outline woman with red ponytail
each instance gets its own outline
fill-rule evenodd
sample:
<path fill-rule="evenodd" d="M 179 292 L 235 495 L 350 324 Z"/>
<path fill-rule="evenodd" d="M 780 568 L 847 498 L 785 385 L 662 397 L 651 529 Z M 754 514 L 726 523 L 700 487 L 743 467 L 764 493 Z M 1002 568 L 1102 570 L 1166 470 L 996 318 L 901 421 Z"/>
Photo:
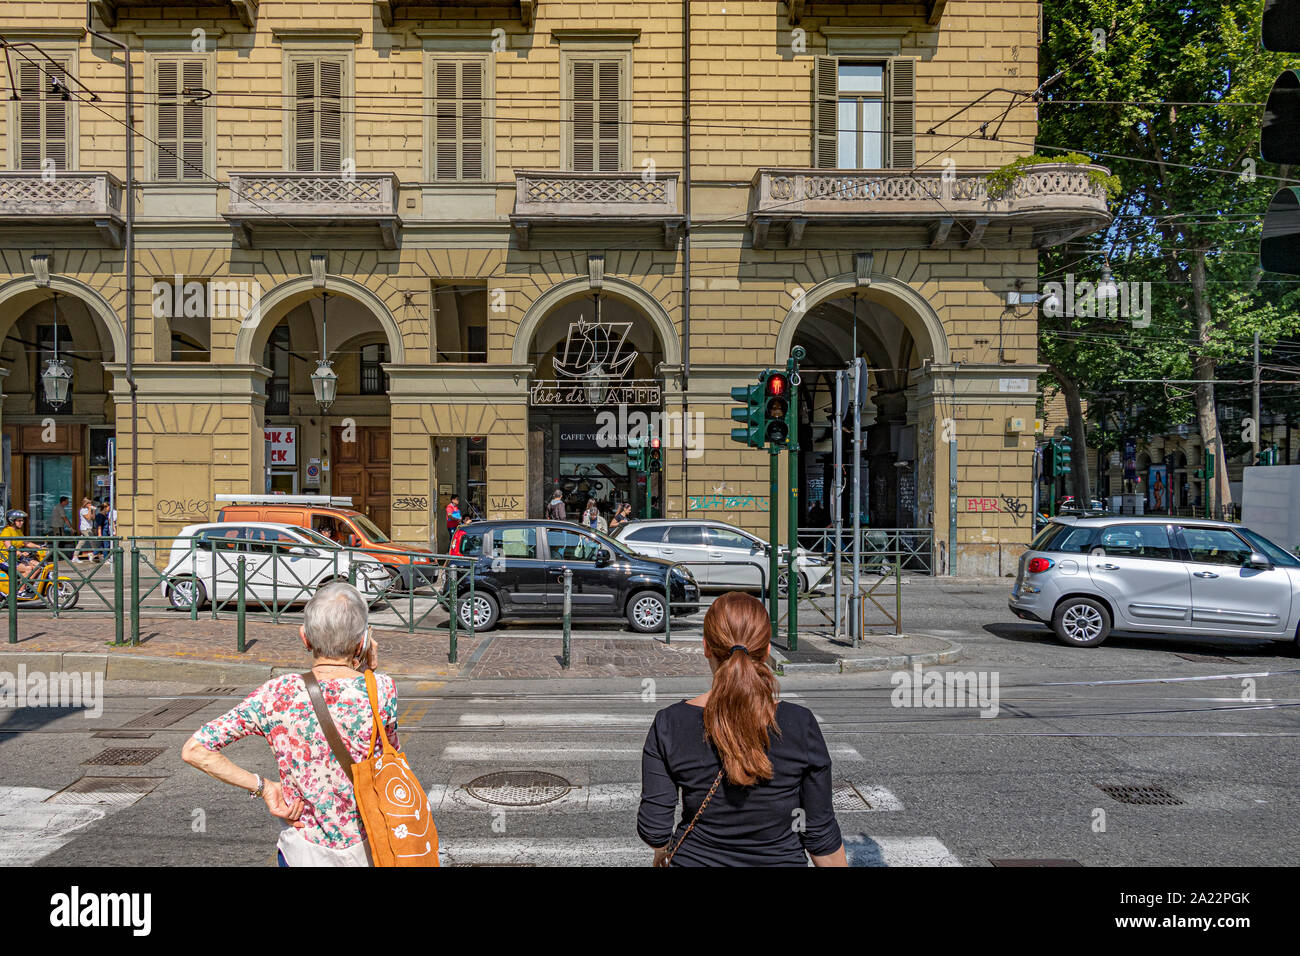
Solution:
<path fill-rule="evenodd" d="M 842 837 L 831 804 L 831 761 L 816 719 L 808 709 L 778 700 L 779 686 L 768 665 L 770 618 L 762 603 L 747 593 L 727 592 L 713 602 L 704 619 L 704 650 L 713 674 L 712 688 L 704 694 L 672 705 L 658 712 L 643 750 L 643 785 L 637 832 L 655 851 L 655 866 L 707 866 L 806 865 L 809 855 L 817 866 L 847 866 Z M 672 828 L 680 790 L 683 812 L 681 825 Z"/>

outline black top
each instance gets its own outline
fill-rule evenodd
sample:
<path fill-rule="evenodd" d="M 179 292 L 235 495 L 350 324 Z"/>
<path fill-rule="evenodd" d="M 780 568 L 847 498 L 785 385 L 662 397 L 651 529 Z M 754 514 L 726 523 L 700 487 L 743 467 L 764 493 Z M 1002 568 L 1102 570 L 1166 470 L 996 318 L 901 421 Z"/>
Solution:
<path fill-rule="evenodd" d="M 828 855 L 842 846 L 842 837 L 832 809 L 831 762 L 825 742 L 812 712 L 802 706 L 780 701 L 775 716 L 781 734 L 771 733 L 769 752 L 774 777 L 747 788 L 724 780 L 672 861 L 673 866 L 728 866 L 807 865 L 805 850 L 812 855 Z M 704 733 L 703 708 L 683 701 L 658 711 L 643 750 L 643 788 L 637 824 L 639 837 L 653 847 L 675 846 L 706 796 L 722 765 Z M 673 829 L 679 787 L 682 791 L 683 821 Z M 801 828 L 796 810 L 803 810 Z"/>

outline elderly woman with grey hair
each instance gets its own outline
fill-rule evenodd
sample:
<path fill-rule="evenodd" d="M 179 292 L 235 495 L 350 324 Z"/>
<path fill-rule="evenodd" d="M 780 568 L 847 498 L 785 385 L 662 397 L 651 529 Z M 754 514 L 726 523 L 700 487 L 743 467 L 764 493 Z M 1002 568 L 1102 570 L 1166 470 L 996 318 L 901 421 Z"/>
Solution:
<path fill-rule="evenodd" d="M 262 799 L 272 815 L 286 822 L 277 843 L 280 866 L 366 866 L 366 846 L 351 781 L 334 756 L 311 704 L 304 673 L 273 677 L 227 713 L 200 728 L 184 745 L 182 759 L 221 781 Z M 314 658 L 311 673 L 318 683 L 327 708 L 354 761 L 364 760 L 370 747 L 373 723 L 362 670 L 377 667 L 377 650 L 367 622 L 367 602 L 353 586 L 339 582 L 321 588 L 307 605 L 299 636 Z M 219 751 L 230 743 L 250 735 L 263 736 L 271 746 L 278 768 L 278 780 L 265 780 L 258 774 L 241 768 Z M 380 706 L 388 739 L 397 747 L 397 699 L 393 680 L 377 674 Z"/>

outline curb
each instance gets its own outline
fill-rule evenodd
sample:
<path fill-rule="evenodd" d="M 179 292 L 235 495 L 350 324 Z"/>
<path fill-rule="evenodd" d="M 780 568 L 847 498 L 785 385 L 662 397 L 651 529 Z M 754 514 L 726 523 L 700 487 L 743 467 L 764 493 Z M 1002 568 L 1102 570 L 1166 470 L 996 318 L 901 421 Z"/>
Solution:
<path fill-rule="evenodd" d="M 939 665 L 953 663 L 960 659 L 963 649 L 961 645 L 950 642 L 948 649 L 921 654 L 902 655 L 868 658 L 842 658 L 834 663 L 801 663 L 791 662 L 782 658 L 776 661 L 774 671 L 779 676 L 789 676 L 809 674 L 840 674 L 906 670 L 915 665 Z"/>
<path fill-rule="evenodd" d="M 28 671 L 55 672 L 89 672 L 102 674 L 105 680 L 129 680 L 189 682 L 204 682 L 213 684 L 242 683 L 261 683 L 273 677 L 288 673 L 301 673 L 307 665 L 290 666 L 254 663 L 201 660 L 180 660 L 170 657 L 74 652 L 0 651 L 0 672 L 25 667 Z M 446 671 L 411 671 L 386 669 L 385 673 L 398 680 L 445 680 L 460 676 L 461 665 L 449 665 Z"/>

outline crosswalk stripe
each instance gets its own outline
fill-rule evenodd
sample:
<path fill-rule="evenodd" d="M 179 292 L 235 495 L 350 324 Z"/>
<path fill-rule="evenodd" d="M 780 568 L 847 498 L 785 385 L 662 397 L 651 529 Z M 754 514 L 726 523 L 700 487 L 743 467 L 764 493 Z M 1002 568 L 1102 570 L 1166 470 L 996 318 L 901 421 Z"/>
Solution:
<path fill-rule="evenodd" d="M 635 715 L 589 712 L 585 713 L 514 713 L 510 714 L 494 713 L 462 713 L 459 718 L 459 725 L 473 727 L 592 725 L 609 724 L 628 725 L 648 728 L 653 721 L 653 714 Z"/>
<path fill-rule="evenodd" d="M 105 809 L 93 806 L 44 802 L 56 791 L 31 787 L 0 787 L 0 866 L 29 866 L 73 840 L 75 832 L 105 816 Z"/>
<path fill-rule="evenodd" d="M 620 866 L 649 866 L 653 852 L 639 841 L 631 839 L 575 837 L 563 839 L 531 838 L 509 838 L 460 840 L 447 836 L 440 845 L 440 861 L 445 865 Z M 960 866 L 960 861 L 939 841 L 933 837 L 883 836 L 875 837 L 860 834 L 846 837 L 845 844 L 851 867 Z"/>
<path fill-rule="evenodd" d="M 545 813 L 634 811 L 640 806 L 641 786 L 639 781 L 575 785 L 570 792 L 559 798 L 537 806 L 505 807 L 508 812 Z M 903 804 L 889 789 L 880 786 L 857 784 L 838 784 L 835 793 L 835 813 L 839 816 L 856 813 L 898 812 L 903 810 Z M 498 805 L 481 800 L 469 793 L 463 785 L 436 784 L 427 791 L 431 811 L 444 813 L 460 811 L 475 812 L 497 809 Z"/>
<path fill-rule="evenodd" d="M 543 759 L 572 760 L 577 759 L 614 760 L 634 758 L 642 753 L 642 747 L 591 747 L 574 744 L 537 745 L 533 744 L 485 744 L 452 744 L 445 747 L 441 755 L 442 761 L 518 761 Z M 848 760 L 860 760 L 861 756 L 855 748 L 845 745 L 837 745 L 829 748 L 830 755 L 835 759 Z"/>

